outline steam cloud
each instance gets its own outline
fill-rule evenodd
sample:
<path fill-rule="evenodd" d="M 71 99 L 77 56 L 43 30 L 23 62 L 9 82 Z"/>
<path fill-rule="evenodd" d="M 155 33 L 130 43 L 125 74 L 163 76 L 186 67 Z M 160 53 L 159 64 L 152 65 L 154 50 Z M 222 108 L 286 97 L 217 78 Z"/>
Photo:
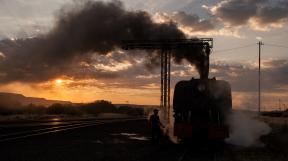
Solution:
<path fill-rule="evenodd" d="M 271 129 L 267 124 L 258 120 L 257 120 L 251 116 L 250 116 L 239 111 L 232 111 L 232 112 L 229 117 L 228 121 L 230 121 L 228 123 L 231 129 L 230 137 L 225 142 L 235 145 L 247 147 L 252 146 L 263 146 L 263 143 L 261 143 L 260 138 L 261 136 L 266 135 L 270 133 Z"/>
<path fill-rule="evenodd" d="M 185 35 L 179 30 L 175 24 L 171 23 L 158 24 L 152 21 L 149 14 L 143 11 L 126 11 L 120 1 L 107 2 L 93 1 L 89 1 L 84 3 L 76 3 L 69 7 L 69 9 L 63 7 L 60 11 L 54 28 L 48 33 L 34 38 L 13 40 L 4 40 L 0 42 L 0 51 L 5 55 L 5 59 L 0 60 L 0 82 L 5 83 L 13 81 L 36 82 L 48 80 L 63 75 L 69 75 L 73 77 L 79 73 L 80 66 L 76 66 L 82 61 L 88 61 L 92 54 L 106 54 L 119 48 L 121 44 L 122 40 L 127 40 L 131 39 L 136 40 L 167 39 L 178 39 L 185 38 Z M 191 56 L 191 53 L 181 51 L 173 54 L 174 60 L 179 63 L 184 59 L 186 59 L 197 66 L 197 56 Z M 201 53 L 202 48 L 192 50 L 195 53 Z M 157 61 L 151 59 L 151 63 L 157 64 Z M 100 74 L 100 76 L 105 76 L 105 74 Z M 96 74 L 92 72 L 91 74 Z"/>
<path fill-rule="evenodd" d="M 175 136 L 174 135 L 174 125 L 175 119 L 173 115 L 174 113 L 172 108 L 170 108 L 169 116 L 169 120 L 167 119 L 165 119 L 164 114 L 164 109 L 161 108 L 159 112 L 159 116 L 161 123 L 166 127 L 163 129 L 162 130 L 165 136 L 168 136 L 170 140 L 171 141 L 176 144 L 180 143 L 179 142 L 178 138 Z"/>

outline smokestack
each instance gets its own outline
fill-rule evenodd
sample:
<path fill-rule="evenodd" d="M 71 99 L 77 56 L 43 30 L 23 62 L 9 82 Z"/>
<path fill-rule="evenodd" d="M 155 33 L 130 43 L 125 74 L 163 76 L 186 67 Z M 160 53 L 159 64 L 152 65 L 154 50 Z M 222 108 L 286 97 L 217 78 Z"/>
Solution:
<path fill-rule="evenodd" d="M 198 69 L 200 77 L 200 79 L 204 79 L 207 80 L 209 76 L 209 66 L 210 62 L 209 59 L 210 53 L 210 49 L 209 44 L 205 44 L 204 47 L 202 57 L 199 61 L 199 65 Z"/>

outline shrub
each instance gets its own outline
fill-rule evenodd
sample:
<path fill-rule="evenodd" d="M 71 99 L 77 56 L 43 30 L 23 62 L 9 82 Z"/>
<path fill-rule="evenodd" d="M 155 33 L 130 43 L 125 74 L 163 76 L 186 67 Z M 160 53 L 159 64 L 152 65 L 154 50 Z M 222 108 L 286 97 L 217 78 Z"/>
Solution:
<path fill-rule="evenodd" d="M 48 107 L 47 112 L 47 114 L 53 114 L 57 115 L 61 114 L 74 115 L 81 115 L 82 113 L 78 108 L 74 107 L 71 105 L 65 105 L 57 103 L 55 103 Z"/>
<path fill-rule="evenodd" d="M 117 112 L 117 110 L 115 106 L 109 101 L 103 100 L 99 100 L 95 101 L 95 102 L 82 105 L 81 109 L 83 109 L 86 113 L 90 114 L 94 114 L 96 115 L 100 113 L 110 113 Z"/>

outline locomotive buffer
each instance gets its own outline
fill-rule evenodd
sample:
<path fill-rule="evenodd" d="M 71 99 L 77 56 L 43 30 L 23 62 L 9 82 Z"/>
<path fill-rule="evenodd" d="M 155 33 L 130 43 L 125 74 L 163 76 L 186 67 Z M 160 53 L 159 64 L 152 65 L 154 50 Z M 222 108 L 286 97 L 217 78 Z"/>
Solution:
<path fill-rule="evenodd" d="M 161 63 L 161 87 L 160 106 L 164 111 L 164 119 L 169 121 L 170 109 L 170 85 L 171 57 L 172 53 L 176 54 L 178 53 L 173 52 L 177 50 L 181 51 L 188 50 L 193 52 L 193 48 L 202 48 L 200 56 L 203 61 L 198 62 L 197 66 L 203 69 L 199 71 L 200 79 L 208 79 L 209 67 L 209 60 L 210 50 L 213 46 L 213 38 L 194 38 L 192 39 L 177 39 L 155 40 L 126 40 L 122 42 L 122 48 L 125 50 L 131 50 L 135 49 L 142 50 L 157 50 L 160 54 L 159 58 Z M 190 53 L 193 54 L 195 53 Z"/>

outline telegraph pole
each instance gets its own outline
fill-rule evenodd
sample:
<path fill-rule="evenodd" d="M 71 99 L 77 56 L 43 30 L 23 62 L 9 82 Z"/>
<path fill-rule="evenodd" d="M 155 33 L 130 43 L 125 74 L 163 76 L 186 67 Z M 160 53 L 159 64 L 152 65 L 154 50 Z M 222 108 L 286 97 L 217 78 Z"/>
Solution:
<path fill-rule="evenodd" d="M 259 53 L 258 57 L 259 56 L 258 63 L 259 67 L 258 65 L 258 112 L 260 116 L 261 108 L 261 46 L 264 45 L 263 42 L 260 41 L 256 44 L 258 44 Z"/>
<path fill-rule="evenodd" d="M 279 101 L 279 105 L 278 106 L 280 112 L 281 110 L 281 99 L 277 100 Z"/>
<path fill-rule="evenodd" d="M 167 109 L 168 115 L 167 113 L 168 116 L 168 120 L 167 118 L 169 124 L 170 122 L 170 105 L 171 107 L 170 102 L 170 86 L 171 82 L 170 77 L 171 73 L 170 75 L 171 71 L 171 52 L 166 53 L 168 54 L 168 83 L 167 81 L 168 87 L 168 97 L 167 95 L 168 99 L 168 111 Z"/>

